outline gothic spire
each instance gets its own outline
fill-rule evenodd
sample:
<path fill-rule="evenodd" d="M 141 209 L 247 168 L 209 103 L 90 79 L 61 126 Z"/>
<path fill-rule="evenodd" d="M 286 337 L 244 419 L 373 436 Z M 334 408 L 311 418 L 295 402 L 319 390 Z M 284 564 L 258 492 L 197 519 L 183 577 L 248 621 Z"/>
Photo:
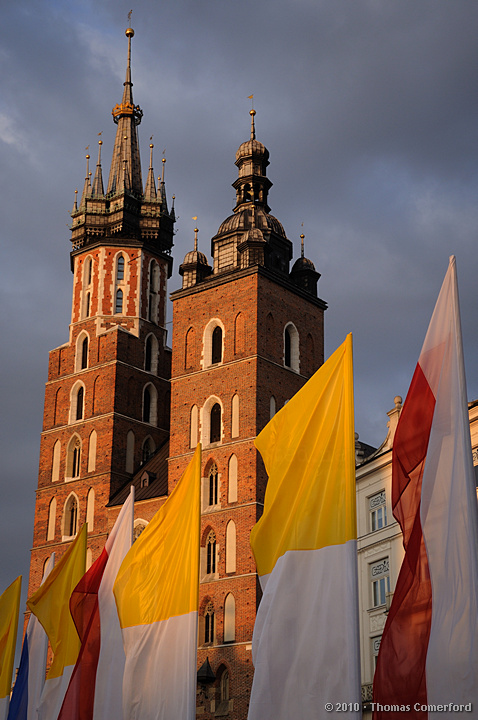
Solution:
<path fill-rule="evenodd" d="M 147 202 L 156 201 L 157 195 L 156 191 L 156 187 L 154 175 L 152 158 L 154 145 L 150 142 L 150 160 L 148 174 L 144 194 L 144 200 Z"/>
<path fill-rule="evenodd" d="M 93 182 L 92 191 L 92 196 L 98 197 L 104 195 L 104 191 L 102 175 L 101 160 L 101 150 L 102 142 L 101 138 L 98 142 L 99 147 L 98 154 L 98 158 L 95 175 Z"/>
<path fill-rule="evenodd" d="M 116 193 L 128 190 L 134 195 L 141 196 L 143 191 L 142 185 L 141 168 L 137 132 L 136 126 L 140 124 L 143 113 L 139 105 L 134 105 L 132 92 L 131 69 L 131 39 L 134 35 L 134 29 L 128 28 L 125 33 L 128 39 L 128 50 L 127 65 L 122 102 L 114 107 L 112 111 L 113 119 L 117 127 L 115 142 L 108 184 L 108 193 Z M 123 177 L 123 168 L 127 176 Z"/>

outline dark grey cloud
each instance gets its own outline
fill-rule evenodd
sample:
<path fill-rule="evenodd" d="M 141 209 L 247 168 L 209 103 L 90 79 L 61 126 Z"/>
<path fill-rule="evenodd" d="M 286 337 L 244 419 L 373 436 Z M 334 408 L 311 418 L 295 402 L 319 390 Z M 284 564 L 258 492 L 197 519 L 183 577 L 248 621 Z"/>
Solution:
<path fill-rule="evenodd" d="M 154 135 L 156 173 L 160 172 L 162 149 L 166 148 L 166 183 L 169 196 L 175 193 L 178 218 L 171 291 L 180 285 L 176 270 L 193 241 L 193 216 L 198 215 L 200 248 L 209 253 L 210 238 L 234 205 L 235 149 L 249 136 L 249 95 L 254 93 L 257 136 L 270 150 L 271 206 L 299 253 L 299 236 L 304 223 L 307 253 L 322 274 L 318 290 L 330 306 L 326 314 L 326 354 L 330 354 L 350 330 L 354 333 L 357 432 L 364 441 L 379 445 L 386 433 L 386 416 L 396 394 L 405 395 L 451 253 L 457 256 L 469 398 L 478 398 L 477 282 L 478 100 L 478 5 L 467 0 L 359 0 L 178 0 L 161 3 L 143 0 L 133 10 L 133 94 L 145 112 L 140 132 L 144 176 L 150 135 Z M 2 360 L 2 458 L 0 543 L 6 549 L 0 567 L 0 591 L 22 571 L 27 582 L 48 351 L 67 340 L 71 298 L 68 221 L 76 186 L 81 191 L 85 173 L 85 146 L 96 163 L 98 132 L 103 132 L 103 169 L 107 175 L 114 137 L 111 109 L 121 97 L 126 61 L 125 29 L 130 5 L 119 1 L 25 0 L 2 8 L 0 122 L 2 222 L 1 302 Z"/>

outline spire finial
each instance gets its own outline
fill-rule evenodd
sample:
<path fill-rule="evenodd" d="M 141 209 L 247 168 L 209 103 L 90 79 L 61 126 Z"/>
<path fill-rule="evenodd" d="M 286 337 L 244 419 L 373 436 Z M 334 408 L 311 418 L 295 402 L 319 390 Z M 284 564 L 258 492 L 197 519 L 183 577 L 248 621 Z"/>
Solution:
<path fill-rule="evenodd" d="M 197 225 L 194 229 L 195 236 L 194 241 L 194 251 L 196 251 L 197 253 L 198 247 L 198 230 Z M 191 218 L 195 221 L 197 221 L 197 216 L 195 216 Z"/>
<path fill-rule="evenodd" d="M 153 151 L 154 145 L 151 141 L 152 141 L 152 137 L 151 135 L 150 141 L 150 146 L 149 144 L 150 150 L 150 160 L 149 169 L 153 170 L 152 169 L 153 165 L 152 159 L 153 157 Z"/>
<path fill-rule="evenodd" d="M 161 183 L 164 183 L 165 169 L 166 159 L 164 156 L 162 159 L 162 170 L 161 179 Z"/>
<path fill-rule="evenodd" d="M 78 208 L 77 200 L 78 194 L 78 190 L 76 187 L 75 192 L 75 197 L 74 204 L 72 212 L 73 213 L 77 212 Z"/>
<path fill-rule="evenodd" d="M 305 236 L 303 233 L 300 235 L 301 241 L 301 258 L 304 258 L 304 240 Z"/>
<path fill-rule="evenodd" d="M 255 134 L 255 124 L 254 117 L 256 113 L 256 112 L 253 107 L 250 111 L 251 119 L 251 135 L 250 139 L 254 141 L 256 137 Z"/>

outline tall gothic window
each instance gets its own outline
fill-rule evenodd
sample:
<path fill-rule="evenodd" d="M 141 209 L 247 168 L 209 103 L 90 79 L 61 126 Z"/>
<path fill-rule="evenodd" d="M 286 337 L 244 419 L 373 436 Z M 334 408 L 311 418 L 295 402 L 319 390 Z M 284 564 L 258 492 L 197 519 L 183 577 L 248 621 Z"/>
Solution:
<path fill-rule="evenodd" d="M 289 328 L 286 328 L 284 335 L 284 363 L 286 367 L 291 367 L 291 336 Z"/>
<path fill-rule="evenodd" d="M 86 369 L 88 366 L 88 337 L 85 337 L 82 342 L 81 351 L 81 369 Z"/>
<path fill-rule="evenodd" d="M 117 264 L 117 272 L 116 277 L 117 281 L 125 280 L 124 279 L 124 270 L 125 264 L 124 257 L 125 256 L 121 255 L 118 257 Z"/>
<path fill-rule="evenodd" d="M 208 536 L 206 543 L 206 574 L 212 574 L 216 572 L 216 537 L 215 532 L 211 530 Z"/>
<path fill-rule="evenodd" d="M 212 336 L 212 351 L 211 360 L 212 364 L 220 363 L 222 359 L 222 329 L 220 326 L 216 326 L 213 331 Z"/>
<path fill-rule="evenodd" d="M 204 626 L 204 644 L 212 644 L 214 641 L 214 619 L 215 621 L 214 607 L 212 602 L 209 602 L 206 608 L 204 617 L 205 621 Z"/>
<path fill-rule="evenodd" d="M 210 418 L 210 443 L 220 442 L 221 437 L 221 407 L 219 403 L 215 403 L 211 409 Z"/>
<path fill-rule="evenodd" d="M 64 536 L 68 537 L 72 537 L 76 535 L 77 531 L 78 517 L 78 503 L 77 499 L 75 495 L 71 495 L 68 500 L 65 507 L 64 516 L 64 526 L 63 528 L 64 532 Z"/>
<path fill-rule="evenodd" d="M 115 313 L 118 314 L 122 314 L 123 310 L 123 293 L 121 289 L 118 289 L 116 293 Z"/>
<path fill-rule="evenodd" d="M 143 422 L 150 423 L 151 413 L 151 392 L 149 387 L 146 387 L 144 391 L 143 404 Z"/>
<path fill-rule="evenodd" d="M 218 505 L 218 474 L 217 465 L 214 463 L 211 467 L 209 474 L 209 506 Z"/>
<path fill-rule="evenodd" d="M 84 390 L 83 386 L 80 386 L 77 393 L 76 410 L 76 420 L 80 420 L 83 419 L 84 403 Z"/>
<path fill-rule="evenodd" d="M 145 370 L 150 372 L 152 365 L 152 337 L 153 336 L 149 335 L 146 340 L 145 351 Z"/>

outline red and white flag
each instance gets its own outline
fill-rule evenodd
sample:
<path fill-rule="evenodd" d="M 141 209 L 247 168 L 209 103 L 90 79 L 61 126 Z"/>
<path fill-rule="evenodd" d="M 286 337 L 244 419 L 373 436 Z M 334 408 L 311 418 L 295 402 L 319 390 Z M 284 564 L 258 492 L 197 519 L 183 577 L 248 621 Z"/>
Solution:
<path fill-rule="evenodd" d="M 382 638 L 374 681 L 374 720 L 424 720 L 456 718 L 457 706 L 478 713 L 478 512 L 472 459 L 455 261 L 452 256 L 440 293 L 395 434 L 392 459 L 392 512 L 402 528 L 405 554 Z"/>
<path fill-rule="evenodd" d="M 122 688 L 125 658 L 121 629 L 119 624 L 113 592 L 113 586 L 120 566 L 132 543 L 134 504 L 134 487 L 123 506 L 101 554 L 79 582 L 71 596 L 70 608 L 81 642 L 81 647 L 61 709 L 58 720 L 103 720 L 107 718 L 122 720 Z"/>

